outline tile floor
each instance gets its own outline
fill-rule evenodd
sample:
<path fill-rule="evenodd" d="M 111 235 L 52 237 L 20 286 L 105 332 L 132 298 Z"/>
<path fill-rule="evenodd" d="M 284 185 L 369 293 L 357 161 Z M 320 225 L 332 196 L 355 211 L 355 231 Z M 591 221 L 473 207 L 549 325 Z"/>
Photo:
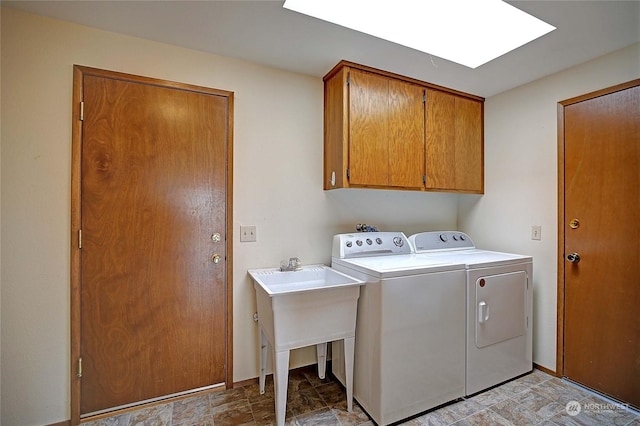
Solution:
<path fill-rule="evenodd" d="M 406 426 L 433 425 L 453 425 L 457 426 L 486 425 L 518 426 L 531 425 L 551 426 L 558 425 L 586 426 L 595 425 L 640 426 L 640 416 L 638 412 L 618 407 L 588 391 L 535 369 L 534 372 L 469 398 L 442 407 L 401 423 Z M 87 422 L 82 426 L 179 426 L 270 425 L 275 423 L 273 392 L 273 383 L 268 376 L 265 395 L 260 395 L 258 385 L 254 384 L 230 390 L 212 392 L 115 416 Z M 374 424 L 356 402 L 352 413 L 346 412 L 346 398 L 342 385 L 329 377 L 321 381 L 316 374 L 315 365 L 290 371 L 287 410 L 287 425 L 370 425 Z M 577 415 L 569 415 L 566 408 L 570 401 L 579 402 L 572 406 L 581 409 Z"/>

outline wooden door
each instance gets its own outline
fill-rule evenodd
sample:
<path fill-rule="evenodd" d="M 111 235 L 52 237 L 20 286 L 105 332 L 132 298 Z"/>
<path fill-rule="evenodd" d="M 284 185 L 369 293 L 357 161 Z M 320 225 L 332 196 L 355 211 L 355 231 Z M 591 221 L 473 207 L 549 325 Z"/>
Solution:
<path fill-rule="evenodd" d="M 638 79 L 631 87 L 623 86 L 563 102 L 560 111 L 560 130 L 564 129 L 564 145 L 559 147 L 564 153 L 564 211 L 561 234 L 564 238 L 564 260 L 560 269 L 564 274 L 564 375 L 570 379 L 640 408 L 640 322 L 637 317 L 640 299 L 640 88 Z M 580 258 L 570 255 L 576 252 Z"/>
<path fill-rule="evenodd" d="M 448 93 L 428 89 L 426 107 L 426 187 L 430 189 L 482 193 L 484 177 L 483 150 L 483 119 L 482 102 L 464 98 Z"/>
<path fill-rule="evenodd" d="M 78 257 L 77 283 L 78 317 L 73 329 L 79 332 L 79 347 L 74 351 L 81 360 L 73 369 L 79 382 L 80 416 L 227 382 L 230 378 L 230 289 L 228 285 L 227 240 L 229 236 L 230 157 L 232 93 L 218 91 L 77 67 L 76 72 L 76 91 L 81 90 L 84 103 L 80 145 L 75 151 L 80 164 L 78 189 L 79 207 L 76 217 L 82 235 L 73 251 Z"/>
<path fill-rule="evenodd" d="M 351 185 L 387 186 L 389 182 L 388 178 L 389 166 L 388 162 L 389 154 L 389 145 L 388 141 L 389 125 L 388 103 L 389 99 L 389 87 L 388 78 L 359 70 L 351 69 L 349 75 L 349 181 Z"/>

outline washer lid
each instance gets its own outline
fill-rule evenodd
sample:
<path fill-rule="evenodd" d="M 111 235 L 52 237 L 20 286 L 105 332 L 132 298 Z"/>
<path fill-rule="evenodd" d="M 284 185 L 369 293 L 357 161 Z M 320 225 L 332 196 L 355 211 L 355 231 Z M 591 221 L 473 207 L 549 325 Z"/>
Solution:
<path fill-rule="evenodd" d="M 348 259 L 332 258 L 332 266 L 337 265 L 359 271 L 366 274 L 382 278 L 393 277 L 397 277 L 449 271 L 465 269 L 465 264 L 461 262 L 452 262 L 447 259 L 438 259 L 412 254 L 406 255 L 384 256 L 375 256 L 354 258 Z"/>

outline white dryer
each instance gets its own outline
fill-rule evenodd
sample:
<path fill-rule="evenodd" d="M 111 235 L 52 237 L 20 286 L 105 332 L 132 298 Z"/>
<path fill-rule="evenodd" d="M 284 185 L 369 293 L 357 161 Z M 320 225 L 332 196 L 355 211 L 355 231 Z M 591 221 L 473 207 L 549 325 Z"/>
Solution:
<path fill-rule="evenodd" d="M 353 393 L 355 398 L 377 424 L 384 425 L 396 422 L 464 396 L 465 376 L 465 264 L 415 256 L 405 235 L 400 232 L 368 232 L 363 233 L 335 235 L 334 240 L 331 265 L 334 269 L 367 282 L 360 289 L 356 328 Z M 332 342 L 332 373 L 344 383 L 341 343 Z"/>
<path fill-rule="evenodd" d="M 477 249 L 469 236 L 465 233 L 454 231 L 417 233 L 409 238 L 416 255 L 436 261 L 459 263 L 464 263 L 466 271 L 466 368 L 465 395 L 471 395 L 518 376 L 532 371 L 532 328 L 533 270 L 532 257 L 528 256 Z"/>

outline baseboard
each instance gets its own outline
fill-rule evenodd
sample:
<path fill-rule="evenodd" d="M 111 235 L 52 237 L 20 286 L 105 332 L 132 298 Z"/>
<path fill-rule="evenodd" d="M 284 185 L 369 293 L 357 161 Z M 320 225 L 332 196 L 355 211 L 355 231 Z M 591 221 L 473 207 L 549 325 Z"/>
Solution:
<path fill-rule="evenodd" d="M 64 421 L 48 425 L 46 426 L 71 426 L 71 421 L 69 420 L 65 420 L 67 421 Z"/>
<path fill-rule="evenodd" d="M 244 387 L 250 385 L 254 385 L 258 383 L 258 377 L 254 377 L 256 378 L 252 378 L 241 381 L 235 382 L 233 384 L 233 388 Z M 267 374 L 267 376 L 273 375 L 271 374 Z"/>
<path fill-rule="evenodd" d="M 538 369 L 550 375 L 557 377 L 562 377 L 554 371 L 551 370 L 545 367 L 539 365 L 535 363 L 533 363 L 533 367 L 536 369 Z"/>

